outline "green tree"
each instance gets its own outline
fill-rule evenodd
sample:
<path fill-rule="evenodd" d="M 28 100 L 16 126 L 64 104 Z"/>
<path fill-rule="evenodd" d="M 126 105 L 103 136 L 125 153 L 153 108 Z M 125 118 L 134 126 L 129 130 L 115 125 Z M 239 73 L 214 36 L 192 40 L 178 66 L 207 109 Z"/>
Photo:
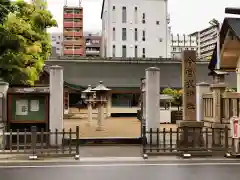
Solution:
<path fill-rule="evenodd" d="M 24 2 L 23 0 L 19 0 L 11 4 L 12 10 L 8 12 L 7 16 L 2 24 L 3 29 L 10 34 L 11 42 L 13 38 L 18 44 L 19 42 L 19 47 L 17 48 L 6 47 L 4 52 L 0 53 L 0 69 L 1 67 L 0 75 L 4 80 L 10 83 L 21 83 L 30 85 L 34 85 L 34 81 L 38 80 L 39 75 L 42 71 L 44 64 L 45 60 L 47 60 L 50 55 L 51 51 L 51 42 L 50 37 L 46 30 L 48 28 L 52 27 L 57 26 L 56 20 L 53 19 L 52 15 L 46 8 L 46 4 L 41 0 L 36 1 L 34 4 Z M 5 42 L 9 42 L 8 38 Z"/>
<path fill-rule="evenodd" d="M 174 102 L 173 100 L 172 104 L 178 107 L 178 109 L 178 111 L 180 106 L 182 105 L 182 92 L 183 94 L 182 90 L 175 90 L 171 88 L 167 87 L 169 88 L 165 88 L 162 93 L 165 94 L 172 96 L 174 98 Z"/>

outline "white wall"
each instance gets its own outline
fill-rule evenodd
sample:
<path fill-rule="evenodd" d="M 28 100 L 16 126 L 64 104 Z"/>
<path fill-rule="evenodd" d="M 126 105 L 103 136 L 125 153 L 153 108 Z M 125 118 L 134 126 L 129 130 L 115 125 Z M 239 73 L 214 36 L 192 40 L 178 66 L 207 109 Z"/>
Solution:
<path fill-rule="evenodd" d="M 182 51 L 187 50 L 196 50 L 197 52 L 197 37 L 195 36 L 191 36 L 183 34 L 184 35 L 178 35 L 180 34 L 174 35 L 172 33 L 171 38 L 171 52 L 172 58 L 176 59 L 180 59 L 182 54 Z"/>
<path fill-rule="evenodd" d="M 114 44 L 116 47 L 116 57 L 122 57 L 122 45 L 127 45 L 127 57 L 135 57 L 135 46 L 138 45 L 138 57 L 142 57 L 142 49 L 145 48 L 145 56 L 153 58 L 164 57 L 170 57 L 169 46 L 170 44 L 168 40 L 167 9 L 167 1 L 163 0 L 105 0 L 105 4 L 104 8 L 102 22 L 103 20 L 103 37 L 105 41 L 101 44 L 106 46 L 106 57 L 112 57 L 112 48 Z M 125 6 L 127 10 L 127 23 L 122 23 L 122 7 Z M 127 28 L 127 41 L 122 41 L 122 28 Z M 136 27 L 138 30 L 138 41 L 135 41 L 134 35 Z M 116 37 L 115 42 L 113 39 L 113 26 L 116 30 Z M 142 31 L 145 30 L 145 41 L 142 41 Z M 135 22 L 135 7 L 137 7 L 137 22 Z M 142 23 L 142 14 L 145 13 L 145 24 Z M 113 6 L 115 6 L 115 15 L 113 10 Z M 159 21 L 159 25 L 156 24 L 156 21 Z M 159 42 L 161 38 L 162 42 Z"/>
<path fill-rule="evenodd" d="M 62 33 L 51 33 L 50 36 L 53 48 L 54 47 L 56 47 L 56 53 L 60 55 L 62 54 L 62 40 L 63 38 Z"/>

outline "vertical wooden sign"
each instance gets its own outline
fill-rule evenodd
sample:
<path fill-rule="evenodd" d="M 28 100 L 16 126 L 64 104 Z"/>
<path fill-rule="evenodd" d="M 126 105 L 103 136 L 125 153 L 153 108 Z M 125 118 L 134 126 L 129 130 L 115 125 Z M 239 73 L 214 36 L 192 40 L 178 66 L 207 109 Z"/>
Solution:
<path fill-rule="evenodd" d="M 183 100 L 183 120 L 188 121 L 196 121 L 196 53 L 195 51 L 191 51 L 187 50 L 183 52 L 182 67 L 182 72 Z"/>

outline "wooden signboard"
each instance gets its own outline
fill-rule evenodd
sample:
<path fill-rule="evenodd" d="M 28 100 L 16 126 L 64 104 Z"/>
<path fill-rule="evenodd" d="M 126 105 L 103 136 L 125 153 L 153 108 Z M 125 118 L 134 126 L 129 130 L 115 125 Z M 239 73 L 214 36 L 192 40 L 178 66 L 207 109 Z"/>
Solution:
<path fill-rule="evenodd" d="M 188 121 L 196 121 L 196 52 L 194 51 L 188 51 L 188 50 L 183 52 L 182 69 L 182 74 L 183 98 L 183 120 Z"/>

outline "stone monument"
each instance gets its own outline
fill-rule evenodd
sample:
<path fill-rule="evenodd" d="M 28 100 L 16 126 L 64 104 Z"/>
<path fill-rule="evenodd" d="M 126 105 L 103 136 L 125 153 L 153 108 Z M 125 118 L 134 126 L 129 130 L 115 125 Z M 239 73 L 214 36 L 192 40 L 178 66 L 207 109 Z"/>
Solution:
<path fill-rule="evenodd" d="M 203 138 L 200 136 L 202 128 L 204 124 L 202 121 L 196 121 L 196 53 L 197 52 L 188 50 L 183 52 L 182 67 L 182 76 L 183 98 L 183 120 L 179 122 L 179 126 L 182 130 L 178 144 L 181 147 L 188 148 L 186 147 L 200 146 L 203 142 Z"/>

